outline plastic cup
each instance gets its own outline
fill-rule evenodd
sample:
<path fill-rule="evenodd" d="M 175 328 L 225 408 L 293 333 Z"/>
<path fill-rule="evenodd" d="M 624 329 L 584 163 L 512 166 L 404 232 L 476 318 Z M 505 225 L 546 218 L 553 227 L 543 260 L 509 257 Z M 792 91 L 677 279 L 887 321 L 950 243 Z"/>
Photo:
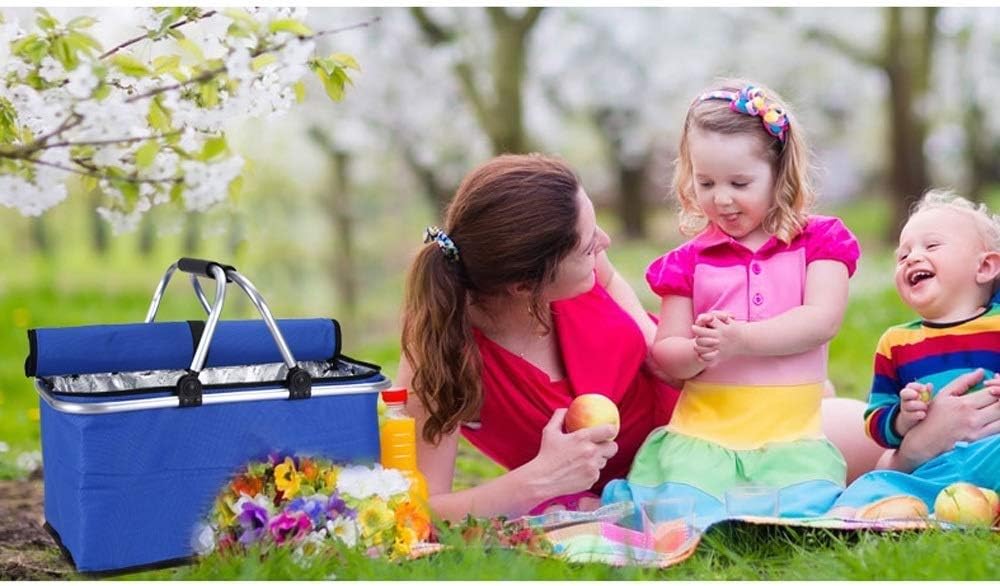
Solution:
<path fill-rule="evenodd" d="M 667 553 L 676 551 L 682 547 L 692 535 L 694 520 L 694 499 L 690 497 L 672 497 L 652 500 L 642 504 L 642 517 L 643 531 L 647 547 L 661 553 Z"/>
<path fill-rule="evenodd" d="M 779 493 L 775 487 L 749 485 L 733 487 L 725 492 L 725 507 L 728 516 L 733 517 L 743 516 L 774 517 L 779 517 Z"/>

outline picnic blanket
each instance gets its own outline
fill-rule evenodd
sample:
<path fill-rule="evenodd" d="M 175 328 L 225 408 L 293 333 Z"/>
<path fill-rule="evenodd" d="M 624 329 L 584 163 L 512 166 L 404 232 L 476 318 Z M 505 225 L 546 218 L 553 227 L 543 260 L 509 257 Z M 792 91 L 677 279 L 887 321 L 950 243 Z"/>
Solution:
<path fill-rule="evenodd" d="M 616 566 L 632 565 L 665 568 L 682 562 L 694 554 L 705 532 L 714 526 L 730 523 L 852 531 L 888 532 L 922 530 L 931 528 L 952 529 L 961 527 L 930 518 L 920 519 L 866 519 L 832 516 L 797 518 L 742 516 L 719 519 L 704 528 L 677 526 L 666 533 L 648 537 L 642 530 L 627 526 L 629 517 L 635 513 L 634 504 L 630 502 L 618 502 L 590 512 L 557 511 L 526 518 L 529 524 L 543 529 L 553 548 L 553 556 L 574 563 L 603 563 Z"/>

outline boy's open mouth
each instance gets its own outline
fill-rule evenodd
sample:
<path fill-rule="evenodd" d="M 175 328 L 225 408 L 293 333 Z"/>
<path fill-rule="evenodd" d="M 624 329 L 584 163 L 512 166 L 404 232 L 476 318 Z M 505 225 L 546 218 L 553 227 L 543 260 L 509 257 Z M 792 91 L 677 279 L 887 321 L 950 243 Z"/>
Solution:
<path fill-rule="evenodd" d="M 934 273 L 930 271 L 921 269 L 914 271 L 908 275 L 907 280 L 908 284 L 912 287 L 923 281 L 935 277 Z"/>

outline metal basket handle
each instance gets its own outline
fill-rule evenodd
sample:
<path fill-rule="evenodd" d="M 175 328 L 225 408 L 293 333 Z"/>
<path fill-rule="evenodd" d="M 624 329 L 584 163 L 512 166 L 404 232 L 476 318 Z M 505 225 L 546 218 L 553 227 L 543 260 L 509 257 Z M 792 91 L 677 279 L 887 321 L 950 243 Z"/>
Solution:
<path fill-rule="evenodd" d="M 189 370 L 177 381 L 177 393 L 182 407 L 202 405 L 202 385 L 198 376 L 204 366 L 209 348 L 224 305 L 227 282 L 234 282 L 244 291 L 261 315 L 277 345 L 288 371 L 286 381 L 290 399 L 302 399 L 311 396 L 312 376 L 297 364 L 266 303 L 253 284 L 232 266 L 201 259 L 181 258 L 167 269 L 155 291 L 144 322 L 149 323 L 154 321 L 163 294 L 174 272 L 178 269 L 189 274 L 197 297 L 208 314 L 205 328 L 195 352 Z M 210 306 L 198 280 L 198 276 L 214 277 L 216 289 L 214 301 Z"/>

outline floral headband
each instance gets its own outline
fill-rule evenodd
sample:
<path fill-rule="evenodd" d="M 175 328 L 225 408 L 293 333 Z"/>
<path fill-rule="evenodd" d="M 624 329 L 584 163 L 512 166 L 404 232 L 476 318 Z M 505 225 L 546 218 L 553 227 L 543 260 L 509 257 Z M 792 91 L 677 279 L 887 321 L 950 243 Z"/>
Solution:
<path fill-rule="evenodd" d="M 425 229 L 423 243 L 435 242 L 444 255 L 447 261 L 452 262 L 458 262 L 460 257 L 458 248 L 450 237 L 442 230 L 436 226 L 430 226 Z"/>
<path fill-rule="evenodd" d="M 766 131 L 783 143 L 785 142 L 789 125 L 788 117 L 780 106 L 767 101 L 762 89 L 749 85 L 738 92 L 726 91 L 714 91 L 701 95 L 699 102 L 712 99 L 728 100 L 732 111 L 760 117 Z"/>

